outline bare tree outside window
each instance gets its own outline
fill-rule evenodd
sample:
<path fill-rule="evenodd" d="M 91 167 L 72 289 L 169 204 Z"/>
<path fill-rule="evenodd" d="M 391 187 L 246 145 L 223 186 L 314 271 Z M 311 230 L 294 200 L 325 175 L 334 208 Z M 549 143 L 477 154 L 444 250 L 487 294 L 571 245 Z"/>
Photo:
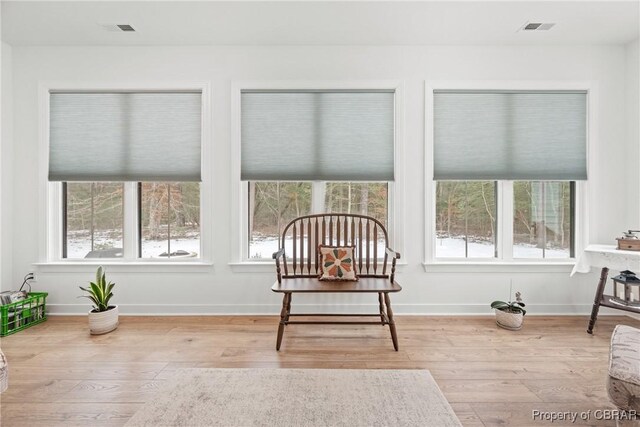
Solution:
<path fill-rule="evenodd" d="M 496 257 L 496 222 L 497 212 L 496 181 L 438 181 L 436 187 L 436 257 L 458 257 L 463 258 L 480 257 L 489 258 Z"/>
<path fill-rule="evenodd" d="M 200 248 L 200 185 L 196 182 L 172 183 L 145 182 L 139 184 L 140 200 L 140 257 L 165 259 L 172 258 L 190 258 L 199 256 Z"/>
<path fill-rule="evenodd" d="M 107 258 L 122 257 L 123 239 L 123 184 L 110 182 L 69 182 L 63 184 L 63 196 L 66 203 L 64 211 L 64 221 L 63 258 L 75 259 L 84 258 Z"/>

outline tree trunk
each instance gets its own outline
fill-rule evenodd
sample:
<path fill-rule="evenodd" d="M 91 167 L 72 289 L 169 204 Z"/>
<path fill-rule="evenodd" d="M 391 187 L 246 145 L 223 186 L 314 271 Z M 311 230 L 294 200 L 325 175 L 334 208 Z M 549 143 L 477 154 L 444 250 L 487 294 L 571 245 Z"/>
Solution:
<path fill-rule="evenodd" d="M 485 193 L 485 188 L 484 184 L 481 184 L 481 191 L 485 209 L 490 218 L 491 222 L 490 221 L 491 231 L 491 237 L 495 236 L 495 224 L 494 216 L 491 211 L 491 210 L 488 205 Z"/>
<path fill-rule="evenodd" d="M 156 240 L 160 239 L 161 214 L 161 204 L 163 196 L 161 190 L 157 187 L 164 184 L 151 183 L 149 186 L 148 199 L 149 213 L 149 221 L 148 225 L 149 233 L 149 238 L 152 240 Z"/>
<path fill-rule="evenodd" d="M 327 183 L 326 186 L 327 198 L 328 196 L 327 205 L 327 213 L 332 213 L 333 211 L 333 192 L 334 188 L 333 183 Z"/>
<path fill-rule="evenodd" d="M 361 187 L 360 196 L 360 213 L 363 215 L 367 215 L 368 213 L 369 195 L 369 186 L 365 184 L 364 183 Z"/>

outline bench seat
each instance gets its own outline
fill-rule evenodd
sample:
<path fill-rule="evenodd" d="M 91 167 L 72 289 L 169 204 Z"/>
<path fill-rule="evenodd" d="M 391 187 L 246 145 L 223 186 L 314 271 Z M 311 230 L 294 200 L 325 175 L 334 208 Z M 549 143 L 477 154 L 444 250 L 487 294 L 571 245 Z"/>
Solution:
<path fill-rule="evenodd" d="M 358 293 L 374 293 L 399 292 L 402 288 L 397 282 L 390 282 L 388 277 L 360 277 L 358 281 L 321 281 L 316 277 L 283 277 L 281 284 L 276 281 L 272 287 L 272 291 L 283 293 L 289 292 L 302 293 L 319 293 L 326 292 L 337 293 L 341 292 Z"/>

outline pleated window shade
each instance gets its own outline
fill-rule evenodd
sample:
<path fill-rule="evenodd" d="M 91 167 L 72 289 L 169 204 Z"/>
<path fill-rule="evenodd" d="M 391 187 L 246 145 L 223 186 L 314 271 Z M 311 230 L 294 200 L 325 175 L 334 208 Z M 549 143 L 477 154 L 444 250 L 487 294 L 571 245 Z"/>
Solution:
<path fill-rule="evenodd" d="M 50 97 L 50 132 L 49 181 L 201 181 L 201 132 L 202 110 L 201 92 L 122 92 L 96 93 L 51 92 Z"/>
<path fill-rule="evenodd" d="M 434 180 L 587 180 L 586 142 L 587 138 L 587 91 L 468 91 L 436 90 L 434 96 Z"/>
<path fill-rule="evenodd" d="M 241 93 L 241 180 L 277 180 L 392 181 L 394 177 L 394 91 L 258 91 L 248 90 Z"/>

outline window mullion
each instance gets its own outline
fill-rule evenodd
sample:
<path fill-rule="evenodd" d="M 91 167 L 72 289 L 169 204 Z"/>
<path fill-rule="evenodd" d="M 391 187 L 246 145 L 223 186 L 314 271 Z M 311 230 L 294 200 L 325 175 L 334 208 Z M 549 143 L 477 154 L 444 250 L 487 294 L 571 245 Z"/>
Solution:
<path fill-rule="evenodd" d="M 497 220 L 498 234 L 498 256 L 501 260 L 509 261 L 513 260 L 513 204 L 514 200 L 513 181 L 498 181 L 498 216 Z"/>
<path fill-rule="evenodd" d="M 125 182 L 123 186 L 124 191 L 123 210 L 123 258 L 126 260 L 134 260 L 138 258 L 139 233 L 138 222 L 140 219 L 138 213 L 138 185 L 134 182 Z"/>

